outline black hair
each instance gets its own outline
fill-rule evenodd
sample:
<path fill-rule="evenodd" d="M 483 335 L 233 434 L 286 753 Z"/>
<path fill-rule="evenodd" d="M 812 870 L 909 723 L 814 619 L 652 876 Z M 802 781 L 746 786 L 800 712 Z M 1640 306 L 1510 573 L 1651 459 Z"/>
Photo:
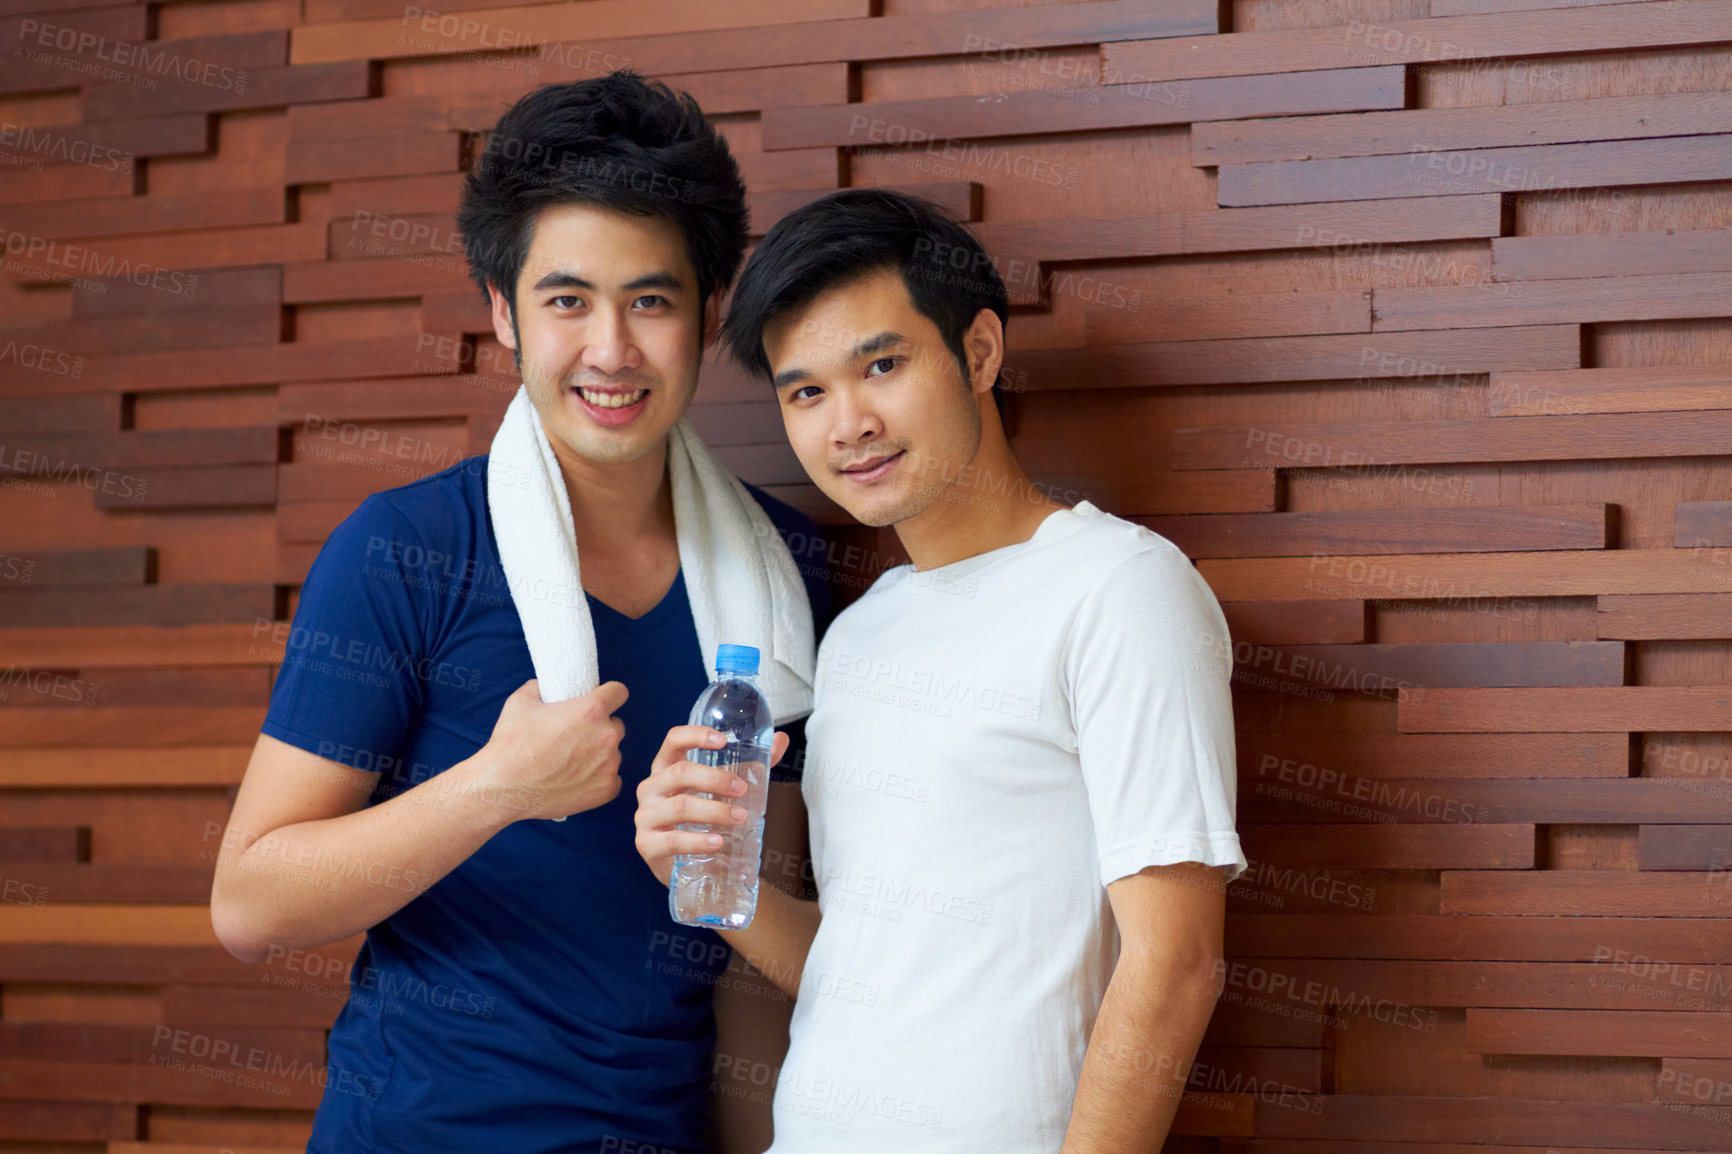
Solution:
<path fill-rule="evenodd" d="M 545 86 L 522 97 L 501 118 L 467 176 L 457 219 L 471 274 L 486 297 L 489 282 L 499 288 L 511 306 L 515 326 L 515 287 L 531 244 L 535 217 L 542 208 L 567 203 L 590 203 L 640 215 L 658 215 L 673 221 L 683 231 L 696 275 L 700 308 L 714 290 L 727 288 L 738 271 L 749 234 L 744 183 L 726 142 L 705 119 L 694 98 L 626 69 L 583 81 Z"/>
<path fill-rule="evenodd" d="M 783 216 L 756 248 L 740 278 L 722 326 L 722 336 L 735 360 L 765 380 L 773 375 L 762 345 L 764 328 L 776 318 L 807 303 L 826 290 L 885 268 L 897 270 L 915 308 L 935 325 L 967 381 L 970 375 L 963 337 L 982 309 L 990 309 L 1007 325 L 1009 317 L 1009 295 L 991 259 L 969 231 L 928 200 L 884 189 L 864 188 L 838 191 Z M 992 392 L 1001 416 L 1005 413 L 1005 392 L 996 380 Z"/>

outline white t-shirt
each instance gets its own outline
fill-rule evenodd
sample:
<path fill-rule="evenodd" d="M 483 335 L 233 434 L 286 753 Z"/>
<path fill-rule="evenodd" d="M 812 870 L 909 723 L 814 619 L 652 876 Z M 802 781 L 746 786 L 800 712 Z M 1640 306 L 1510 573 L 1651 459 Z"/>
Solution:
<path fill-rule="evenodd" d="M 1236 782 L 1226 623 L 1213 594 L 1187 558 L 1167 539 L 1087 503 L 1049 514 L 1029 540 L 925 571 L 893 567 L 833 623 L 820 646 L 803 784 L 822 919 L 804 971 L 774 1104 L 775 1154 L 1057 1154 L 1065 1131 L 1089 1035 L 1117 955 L 1118 939 L 1104 885 L 1148 866 L 1190 861 L 1226 866 L 1229 881 L 1247 868 L 1234 825 Z"/>

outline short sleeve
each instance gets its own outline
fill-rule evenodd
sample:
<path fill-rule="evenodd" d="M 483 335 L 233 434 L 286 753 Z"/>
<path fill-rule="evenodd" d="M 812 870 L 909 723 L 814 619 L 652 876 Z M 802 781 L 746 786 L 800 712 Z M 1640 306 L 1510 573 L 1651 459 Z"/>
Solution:
<path fill-rule="evenodd" d="M 834 616 L 832 585 L 835 577 L 830 560 L 829 544 L 810 517 L 749 483 L 741 482 L 768 515 L 791 554 L 804 584 L 813 620 L 815 642 L 820 641 Z M 790 735 L 790 744 L 782 759 L 771 769 L 771 781 L 798 783 L 802 777 L 806 751 L 805 718 L 800 718 L 777 727 Z"/>
<path fill-rule="evenodd" d="M 416 569 L 417 555 L 425 549 L 413 525 L 385 499 L 373 495 L 331 533 L 307 575 L 292 623 L 274 639 L 284 644 L 284 655 L 262 731 L 276 739 L 341 764 L 378 773 L 390 768 L 422 704 L 424 689 L 418 673 L 423 663 L 423 619 L 417 583 L 425 577 Z"/>
<path fill-rule="evenodd" d="M 1064 668 L 1104 885 L 1150 866 L 1192 861 L 1228 868 L 1225 880 L 1235 880 L 1247 867 L 1235 826 L 1236 766 L 1229 669 L 1218 655 L 1231 652 L 1225 619 L 1211 590 L 1181 552 L 1164 540 L 1117 563 L 1084 598 L 1066 646 Z"/>

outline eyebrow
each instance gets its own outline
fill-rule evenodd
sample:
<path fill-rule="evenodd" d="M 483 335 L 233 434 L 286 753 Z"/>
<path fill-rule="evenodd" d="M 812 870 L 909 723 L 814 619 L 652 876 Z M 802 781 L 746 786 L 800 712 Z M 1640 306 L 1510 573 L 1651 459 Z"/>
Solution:
<path fill-rule="evenodd" d="M 902 334 L 891 331 L 883 331 L 856 344 L 847 354 L 847 361 L 856 362 L 865 357 L 904 342 L 906 338 Z M 796 367 L 785 370 L 774 377 L 773 386 L 778 389 L 809 379 L 811 375 L 808 370 Z"/>
<path fill-rule="evenodd" d="M 545 275 L 532 286 L 532 292 L 539 292 L 549 288 L 575 288 L 592 292 L 597 286 L 575 273 L 567 270 L 555 270 Z M 678 278 L 669 270 L 659 270 L 638 277 L 622 286 L 628 291 L 656 288 L 672 291 L 679 291 L 683 286 Z"/>

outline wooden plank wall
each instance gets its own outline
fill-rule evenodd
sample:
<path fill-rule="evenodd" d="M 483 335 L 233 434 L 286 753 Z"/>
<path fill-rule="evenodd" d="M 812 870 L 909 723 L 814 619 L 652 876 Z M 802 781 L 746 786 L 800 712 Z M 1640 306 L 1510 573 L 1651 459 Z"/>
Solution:
<path fill-rule="evenodd" d="M 1110 0 L 1071 4 L 982 0 L 586 0 L 548 4 L 379 0 L 0 0 L 0 1150 L 294 1149 L 305 1142 L 351 943 L 244 967 L 215 945 L 205 907 L 214 848 L 282 655 L 276 632 L 323 537 L 361 498 L 484 450 L 516 380 L 463 269 L 452 218 L 462 171 L 507 103 L 528 90 L 628 64 L 693 92 L 736 150 L 751 189 L 754 228 L 836 186 L 913 187 L 975 221 L 1020 305 L 1010 329 L 1016 448 L 1038 480 L 1165 533 L 1199 560 L 1236 633 L 1241 829 L 1253 870 L 1231 889 L 1227 985 L 1169 1150 L 1229 1154 L 1427 1154 L 1732 1149 L 1732 472 L 1732 0 Z M 836 521 L 800 472 L 761 389 L 722 366 L 707 369 L 694 417 L 741 475 Z M 890 538 L 837 530 L 874 564 L 897 557 Z"/>

